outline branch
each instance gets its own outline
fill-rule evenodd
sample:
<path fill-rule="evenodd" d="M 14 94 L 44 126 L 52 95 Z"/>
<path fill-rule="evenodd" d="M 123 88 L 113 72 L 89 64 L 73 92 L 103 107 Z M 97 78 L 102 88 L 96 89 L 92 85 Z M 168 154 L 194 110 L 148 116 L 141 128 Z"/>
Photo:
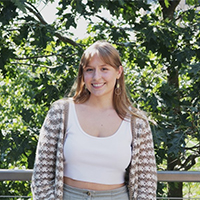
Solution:
<path fill-rule="evenodd" d="M 81 46 L 78 44 L 74 41 L 66 37 L 61 35 L 60 33 L 56 32 L 53 34 L 58 38 L 65 43 L 68 43 L 74 46 Z"/>
<path fill-rule="evenodd" d="M 187 150 L 191 150 L 194 151 L 194 149 L 200 149 L 200 145 L 196 145 L 192 147 L 186 147 L 183 149 Z"/>
<path fill-rule="evenodd" d="M 126 28 L 116 27 L 113 23 L 102 17 L 98 15 L 94 15 L 103 21 L 107 24 L 114 29 L 126 30 L 130 30 L 130 31 L 134 29 L 131 28 L 126 27 L 128 28 Z"/>
<path fill-rule="evenodd" d="M 25 7 L 38 18 L 40 22 L 44 25 L 48 25 L 48 24 L 44 19 L 40 13 L 35 6 L 27 2 L 26 1 Z M 34 10 L 31 8 L 32 7 L 34 8 Z M 30 5 L 31 7 L 27 6 Z M 28 5 L 26 5 L 27 3 Z"/>
<path fill-rule="evenodd" d="M 73 56 L 78 55 L 76 53 L 72 54 L 69 56 L 65 56 L 65 54 L 57 54 L 55 53 L 53 54 L 54 53 L 47 55 L 34 56 L 30 57 L 26 57 L 22 58 L 24 57 L 18 58 L 13 58 L 16 60 L 29 60 L 34 59 L 47 57 L 46 58 L 48 57 L 55 56 L 60 56 L 65 58 L 69 58 Z"/>
<path fill-rule="evenodd" d="M 45 58 L 53 56 L 57 55 L 58 57 L 59 55 L 55 53 L 53 54 L 54 53 L 47 55 L 36 56 L 28 57 L 21 57 L 17 58 L 17 57 L 13 59 L 18 60 L 27 60 L 40 58 L 47 57 Z M 60 54 L 60 56 L 61 56 L 61 55 Z"/>
<path fill-rule="evenodd" d="M 36 8 L 31 4 L 26 2 L 25 6 L 30 12 L 34 14 L 43 25 L 48 25 L 48 24 L 44 19 L 37 9 L 38 8 Z M 74 46 L 79 46 L 79 44 L 78 44 L 74 41 L 68 38 L 61 35 L 60 33 L 56 32 L 53 34 L 58 38 L 65 43 L 68 43 Z M 29 5 L 33 7 L 34 8 L 29 7 L 28 4 Z M 27 3 L 28 5 L 26 5 Z"/>
<path fill-rule="evenodd" d="M 24 65 L 34 67 L 40 67 L 41 68 L 42 67 L 52 69 L 57 68 L 57 66 L 53 67 L 55 66 L 50 66 L 52 67 L 45 65 L 37 64 L 29 63 L 31 64 L 27 63 L 23 63 L 15 62 L 11 62 L 11 64 L 16 66 L 17 65 L 21 65 L 26 66 Z"/>
<path fill-rule="evenodd" d="M 188 171 L 191 167 L 195 165 L 196 163 L 195 159 L 200 156 L 198 155 L 190 155 L 181 166 L 179 169 L 180 171 L 181 168 L 185 170 L 186 171 Z"/>
<path fill-rule="evenodd" d="M 114 26 L 115 25 L 111 22 L 110 22 L 104 18 L 98 15 L 95 16 L 97 17 L 103 21 L 110 26 Z"/>

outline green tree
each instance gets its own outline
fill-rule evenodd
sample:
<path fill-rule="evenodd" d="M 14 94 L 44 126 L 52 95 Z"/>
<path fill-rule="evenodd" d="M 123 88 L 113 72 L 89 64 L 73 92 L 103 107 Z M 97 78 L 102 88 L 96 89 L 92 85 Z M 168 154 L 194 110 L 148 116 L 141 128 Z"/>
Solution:
<path fill-rule="evenodd" d="M 139 1 L 109 0 L 101 1 L 59 0 L 55 22 L 51 24 L 47 23 L 37 8 L 38 0 L 8 0 L 0 2 L 0 81 L 1 85 L 0 94 L 1 123 L 0 128 L 0 149 L 1 153 L 0 168 L 9 168 L 20 167 L 32 168 L 39 131 L 50 104 L 57 99 L 68 93 L 75 78 L 81 54 L 86 47 L 97 40 L 104 39 L 114 44 L 121 54 L 126 76 L 127 88 L 134 104 L 148 112 L 158 125 L 152 125 L 158 169 L 163 170 L 188 170 L 195 165 L 196 160 L 200 155 L 200 124 L 199 109 L 200 67 L 199 63 L 200 57 L 200 17 L 197 0 L 187 0 L 188 6 L 186 10 L 177 10 L 180 1 L 174 0 L 157 1 L 149 3 L 144 0 Z M 17 190 L 13 190 L 13 182 L 0 184 L 0 190 L 5 192 L 1 194 L 21 194 L 26 195 L 30 193 L 30 189 L 26 189 L 27 183 L 18 183 Z M 86 39 L 76 39 L 71 31 L 71 27 L 77 28 L 79 17 L 82 17 L 88 21 L 87 31 L 88 35 Z M 158 197 L 163 195 L 182 197 L 182 183 L 169 184 L 169 192 L 165 194 L 163 185 L 159 183 L 158 192 Z M 110 14 L 110 18 L 106 18 L 101 10 L 107 10 Z M 55 0 L 44 0 L 46 4 Z M 97 23 L 94 19 L 98 19 Z"/>

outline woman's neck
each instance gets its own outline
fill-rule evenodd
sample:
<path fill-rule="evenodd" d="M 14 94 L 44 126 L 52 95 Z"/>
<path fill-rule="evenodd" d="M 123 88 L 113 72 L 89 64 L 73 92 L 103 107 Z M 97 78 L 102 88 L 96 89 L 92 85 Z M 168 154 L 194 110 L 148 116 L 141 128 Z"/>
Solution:
<path fill-rule="evenodd" d="M 97 109 L 102 110 L 109 109 L 113 109 L 113 103 L 112 98 L 104 98 L 96 97 L 98 98 L 90 96 L 88 100 L 84 103 L 86 104 L 96 108 Z"/>

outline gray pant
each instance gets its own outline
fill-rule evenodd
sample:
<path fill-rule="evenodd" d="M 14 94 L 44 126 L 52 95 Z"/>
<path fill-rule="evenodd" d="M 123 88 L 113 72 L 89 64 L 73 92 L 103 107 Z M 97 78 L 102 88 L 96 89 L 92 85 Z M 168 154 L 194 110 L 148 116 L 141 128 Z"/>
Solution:
<path fill-rule="evenodd" d="M 129 200 L 128 193 L 126 187 L 127 186 L 124 186 L 120 188 L 112 190 L 100 191 L 96 191 L 84 189 L 75 188 L 64 184 L 64 194 L 63 200 Z"/>

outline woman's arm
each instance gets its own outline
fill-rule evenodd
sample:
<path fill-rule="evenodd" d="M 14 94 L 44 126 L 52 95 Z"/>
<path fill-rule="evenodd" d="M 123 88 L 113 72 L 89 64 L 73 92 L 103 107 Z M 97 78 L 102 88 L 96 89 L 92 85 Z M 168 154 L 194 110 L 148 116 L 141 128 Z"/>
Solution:
<path fill-rule="evenodd" d="M 146 118 L 146 121 L 142 120 L 144 122 L 141 122 L 142 126 L 142 131 L 140 134 L 140 146 L 139 150 L 138 169 L 138 189 L 139 187 L 138 199 L 152 200 L 156 200 L 157 179 L 157 169 L 156 165 L 154 147 L 152 134 L 150 126 L 148 121 Z"/>
<path fill-rule="evenodd" d="M 134 120 L 133 127 L 134 132 L 133 135 L 133 151 L 131 165 L 129 175 L 129 185 L 130 195 L 132 200 L 156 200 L 157 178 L 157 171 L 155 157 L 153 141 L 151 130 L 148 121 L 143 119 L 137 118 Z"/>
<path fill-rule="evenodd" d="M 32 179 L 32 194 L 34 200 L 40 200 L 61 199 L 58 197 L 63 195 L 61 193 L 62 187 L 61 185 L 60 191 L 58 184 L 59 180 L 57 179 L 62 179 L 63 175 L 62 174 L 63 165 L 62 158 L 63 160 L 62 153 L 62 145 L 63 133 L 62 135 L 63 129 L 63 109 L 57 102 L 52 105 L 45 119 L 41 129 L 37 148 L 35 161 Z M 60 173 L 57 170 L 60 164 Z M 60 163 L 59 162 L 60 159 Z"/>

